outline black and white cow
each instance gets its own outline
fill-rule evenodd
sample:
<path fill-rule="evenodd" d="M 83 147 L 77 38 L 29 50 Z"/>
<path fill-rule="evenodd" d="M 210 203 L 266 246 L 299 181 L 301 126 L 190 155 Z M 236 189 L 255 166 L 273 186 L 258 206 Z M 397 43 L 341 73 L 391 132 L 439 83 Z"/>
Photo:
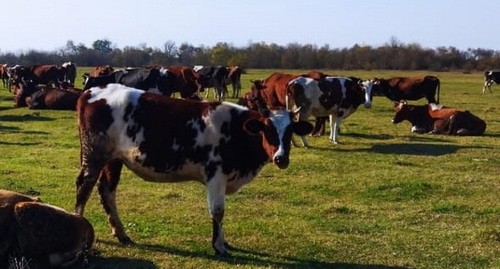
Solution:
<path fill-rule="evenodd" d="M 496 70 L 494 71 L 490 70 L 486 70 L 484 74 L 485 82 L 484 84 L 483 91 L 481 92 L 485 93 L 487 87 L 490 93 L 492 93 L 491 86 L 493 83 L 498 84 L 500 83 L 500 71 Z"/>
<path fill-rule="evenodd" d="M 207 186 L 208 205 L 213 227 L 212 245 L 218 255 L 228 255 L 222 227 L 224 212 L 225 195 L 234 193 L 244 185 L 252 181 L 265 164 L 272 162 L 281 169 L 285 169 L 289 164 L 290 144 L 292 133 L 304 135 L 312 131 L 312 125 L 307 122 L 292 122 L 293 113 L 285 110 L 271 110 L 265 115 L 231 103 L 209 102 L 199 102 L 170 98 L 115 84 L 111 84 L 104 88 L 93 88 L 83 93 L 78 102 L 78 116 L 81 146 L 81 168 L 77 180 L 76 212 L 83 216 L 85 206 L 95 184 L 99 181 L 99 193 L 113 233 L 123 243 L 131 242 L 124 229 L 118 215 L 116 204 L 116 190 L 123 164 L 144 180 L 156 182 L 176 182 L 190 180 L 198 181 Z"/>
<path fill-rule="evenodd" d="M 198 75 L 198 83 L 201 85 L 202 91 L 207 87 L 207 90 L 205 98 L 208 98 L 209 92 L 208 88 L 214 88 L 217 101 L 224 101 L 227 93 L 227 87 L 225 81 L 228 77 L 228 71 L 226 67 L 222 66 L 194 66 L 193 69 Z"/>
<path fill-rule="evenodd" d="M 93 77 L 89 75 L 84 76 L 84 91 L 93 87 L 103 87 L 109 84 L 118 83 L 126 86 L 156 93 L 168 96 L 170 96 L 176 91 L 175 86 L 176 80 L 175 76 L 166 69 L 146 68 L 141 68 L 137 69 L 128 69 L 118 70 L 108 75 Z M 181 91 L 181 97 L 188 98 L 193 96 L 185 96 Z"/>
<path fill-rule="evenodd" d="M 321 80 L 317 80 L 307 77 L 298 77 L 292 80 L 288 84 L 288 94 L 291 95 L 291 102 L 295 108 L 300 107 L 299 120 L 307 120 L 311 114 L 316 117 L 329 116 L 330 120 L 330 141 L 336 144 L 338 143 L 338 134 L 341 121 L 356 111 L 358 106 L 362 104 L 367 108 L 371 108 L 372 104 L 372 93 L 371 91 L 373 83 L 370 81 L 359 82 L 347 77 L 336 77 L 328 76 Z M 304 146 L 308 146 L 305 136 L 301 137 Z"/>

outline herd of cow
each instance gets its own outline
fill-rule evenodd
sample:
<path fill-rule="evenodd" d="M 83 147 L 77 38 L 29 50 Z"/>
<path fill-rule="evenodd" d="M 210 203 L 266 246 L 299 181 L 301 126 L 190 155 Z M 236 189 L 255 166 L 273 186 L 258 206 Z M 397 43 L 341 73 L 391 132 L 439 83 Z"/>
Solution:
<path fill-rule="evenodd" d="M 213 86 L 217 100 L 223 100 L 227 93 L 227 79 L 233 86 L 233 98 L 238 98 L 241 87 L 240 80 L 241 70 L 236 67 L 152 67 L 115 70 L 109 66 L 99 66 L 84 76 L 84 91 L 74 88 L 76 69 L 72 63 L 59 66 L 14 67 L 2 70 L 8 73 L 6 86 L 15 93 L 15 105 L 33 108 L 68 109 L 77 110 L 81 149 L 80 170 L 76 180 L 76 215 L 21 194 L 0 190 L 0 266 L 9 262 L 9 257 L 22 255 L 41 268 L 53 265 L 65 265 L 81 261 L 92 246 L 95 237 L 92 225 L 83 217 L 86 204 L 96 184 L 113 233 L 121 243 L 131 243 L 117 212 L 116 193 L 123 164 L 146 181 L 161 182 L 198 181 L 206 186 L 208 207 L 212 223 L 212 246 L 219 257 L 229 255 L 230 246 L 225 239 L 222 226 L 224 214 L 225 195 L 238 191 L 242 186 L 251 182 L 266 164 L 273 163 L 282 170 L 288 167 L 293 134 L 299 135 L 304 146 L 308 146 L 306 134 L 322 135 L 326 120 L 330 119 L 330 140 L 337 144 L 339 123 L 361 106 L 371 108 L 373 95 L 382 95 L 395 102 L 394 124 L 406 120 L 412 122 L 412 132 L 458 135 L 482 135 L 486 127 L 485 122 L 467 111 L 439 106 L 440 81 L 437 77 L 407 78 L 403 77 L 363 80 L 353 77 L 332 76 L 316 71 L 298 75 L 275 73 L 262 80 L 252 81 L 251 90 L 239 99 L 238 103 L 201 101 L 200 92 Z M 426 97 L 428 105 L 410 105 L 405 102 Z M 310 116 L 316 117 L 316 126 L 308 122 Z M 238 72 L 237 80 L 230 77 L 233 72 Z M 182 98 L 170 98 L 176 91 Z"/>

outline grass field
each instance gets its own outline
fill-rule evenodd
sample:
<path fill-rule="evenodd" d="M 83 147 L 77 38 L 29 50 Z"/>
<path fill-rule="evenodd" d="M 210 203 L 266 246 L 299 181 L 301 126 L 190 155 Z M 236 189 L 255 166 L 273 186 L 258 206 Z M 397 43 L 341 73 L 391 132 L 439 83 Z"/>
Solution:
<path fill-rule="evenodd" d="M 89 200 L 85 215 L 94 226 L 97 238 L 94 254 L 90 256 L 90 268 L 261 268 L 500 268 L 500 86 L 493 86 L 493 94 L 481 94 L 483 77 L 480 72 L 467 74 L 457 72 L 351 71 L 326 70 L 327 73 L 365 78 L 433 74 L 441 79 L 441 103 L 447 106 L 467 109 L 487 122 L 486 135 L 479 137 L 460 137 L 411 134 L 409 122 L 392 125 L 392 103 L 384 97 L 375 97 L 373 109 L 361 108 L 341 124 L 340 145 L 330 144 L 326 136 L 309 139 L 312 149 L 292 148 L 290 168 L 283 171 L 269 164 L 254 181 L 232 196 L 228 196 L 224 222 L 226 239 L 240 250 L 232 252 L 233 258 L 222 260 L 215 258 L 211 246 L 211 224 L 208 214 L 204 187 L 197 183 L 160 184 L 144 182 L 125 168 L 118 192 L 118 206 L 127 231 L 137 244 L 123 247 L 112 236 L 96 191 Z M 39 196 L 46 202 L 73 211 L 75 199 L 75 180 L 79 166 L 79 142 L 75 112 L 33 110 L 13 107 L 12 96 L 7 90 L 0 90 L 0 188 Z M 273 70 L 247 70 L 242 78 L 243 92 L 249 91 L 250 79 L 266 78 Z M 424 104 L 426 100 L 420 100 L 415 104 Z M 79 68 L 80 74 L 87 70 Z"/>

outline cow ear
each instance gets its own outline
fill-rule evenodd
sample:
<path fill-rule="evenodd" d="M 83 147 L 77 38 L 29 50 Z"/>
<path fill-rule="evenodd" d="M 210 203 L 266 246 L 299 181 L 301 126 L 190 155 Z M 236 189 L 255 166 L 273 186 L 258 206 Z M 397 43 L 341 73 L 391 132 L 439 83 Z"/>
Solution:
<path fill-rule="evenodd" d="M 293 122 L 293 132 L 298 135 L 300 136 L 304 136 L 312 132 L 313 128 L 313 125 L 310 123 L 306 121 L 299 121 L 297 122 Z"/>
<path fill-rule="evenodd" d="M 265 128 L 265 124 L 262 122 L 256 119 L 250 119 L 246 121 L 243 126 L 245 131 L 249 133 L 250 134 L 255 135 L 264 130 Z"/>

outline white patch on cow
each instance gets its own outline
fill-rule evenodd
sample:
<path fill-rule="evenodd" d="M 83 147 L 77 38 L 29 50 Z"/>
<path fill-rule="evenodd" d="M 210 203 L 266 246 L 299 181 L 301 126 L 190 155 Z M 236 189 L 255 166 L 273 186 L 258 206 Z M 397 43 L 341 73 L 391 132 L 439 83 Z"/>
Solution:
<path fill-rule="evenodd" d="M 193 65 L 193 69 L 196 73 L 197 72 L 204 67 L 201 65 L 195 65 L 194 67 Z"/>
<path fill-rule="evenodd" d="M 135 123 L 129 117 L 129 121 L 125 122 L 124 118 L 127 106 L 130 104 L 135 108 L 141 95 L 145 92 L 144 91 L 132 88 L 119 84 L 108 84 L 107 87 L 103 88 L 98 87 L 89 89 L 91 96 L 88 101 L 89 104 L 104 99 L 108 105 L 113 108 L 112 113 L 113 122 L 107 131 L 107 135 L 116 139 L 115 145 L 117 145 L 115 152 L 116 155 L 136 156 L 140 159 L 145 159 L 145 156 L 138 156 L 138 151 L 137 147 L 144 139 L 144 131 L 142 128 L 135 136 L 135 141 L 127 135 L 126 131 L 130 125 Z"/>
<path fill-rule="evenodd" d="M 442 109 L 443 106 L 438 104 L 432 103 L 430 103 L 429 106 L 430 107 L 432 111 L 434 111 Z"/>
<path fill-rule="evenodd" d="M 166 76 L 168 72 L 168 69 L 163 67 L 161 67 L 159 71 L 161 76 Z"/>
<path fill-rule="evenodd" d="M 273 159 L 277 157 L 278 156 L 282 156 L 286 153 L 285 150 L 283 142 L 283 138 L 285 134 L 286 129 L 291 123 L 290 117 L 289 116 L 288 111 L 279 110 L 277 111 L 271 111 L 271 114 L 269 118 L 272 122 L 278 133 L 280 144 L 278 149 L 275 153 L 273 157 Z"/>
<path fill-rule="evenodd" d="M 71 65 L 72 65 L 72 62 L 66 62 L 62 64 L 63 69 L 64 68 L 66 68 Z"/>
<path fill-rule="evenodd" d="M 361 82 L 362 87 L 365 93 L 365 101 L 364 106 L 367 108 L 371 108 L 372 106 L 372 98 L 371 100 L 372 93 L 373 81 L 371 80 L 366 80 Z"/>
<path fill-rule="evenodd" d="M 158 88 L 159 87 L 152 87 L 154 88 L 150 88 L 149 87 L 148 92 L 162 95 L 162 94 Z"/>

